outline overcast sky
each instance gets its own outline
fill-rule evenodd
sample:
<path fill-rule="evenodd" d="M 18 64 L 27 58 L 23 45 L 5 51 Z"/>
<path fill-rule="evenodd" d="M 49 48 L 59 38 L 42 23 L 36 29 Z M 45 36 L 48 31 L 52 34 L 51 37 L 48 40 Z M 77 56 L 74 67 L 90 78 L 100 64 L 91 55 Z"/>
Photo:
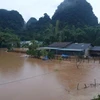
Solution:
<path fill-rule="evenodd" d="M 1 1 L 0 4 L 0 9 L 15 10 L 16 10 L 22 15 L 26 22 L 30 17 L 34 17 L 38 19 L 39 18 L 42 16 L 43 16 L 44 13 L 48 13 L 48 16 L 49 14 L 51 18 L 57 8 L 57 6 L 64 0 L 0 0 Z M 99 12 L 100 8 L 100 0 L 86 0 L 93 6 L 93 10 L 96 16 L 98 17 L 100 23 L 100 10 Z"/>

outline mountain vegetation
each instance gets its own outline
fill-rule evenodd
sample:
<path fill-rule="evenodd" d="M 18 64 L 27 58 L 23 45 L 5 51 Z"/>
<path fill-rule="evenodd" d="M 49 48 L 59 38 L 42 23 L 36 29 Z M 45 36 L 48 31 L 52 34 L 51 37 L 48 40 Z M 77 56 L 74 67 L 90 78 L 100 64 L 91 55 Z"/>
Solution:
<path fill-rule="evenodd" d="M 91 99 L 94 100 L 100 100 L 100 95 L 98 95 L 97 98 Z"/>
<path fill-rule="evenodd" d="M 70 25 L 74 25 L 78 27 L 83 27 L 84 25 L 88 25 L 93 26 L 98 25 L 98 20 L 96 16 L 94 15 L 92 7 L 86 0 L 63 0 L 65 1 L 61 3 L 58 7 L 58 8 L 54 14 L 52 18 L 53 20 L 57 20 L 61 21 L 64 25 L 68 24 Z"/>
<path fill-rule="evenodd" d="M 24 26 L 24 20 L 22 16 L 16 11 L 12 10 L 13 11 L 9 11 L 2 9 L 0 9 L 0 28 L 3 30 L 8 29 L 12 30 L 16 32 L 20 31 Z"/>
<path fill-rule="evenodd" d="M 31 25 L 32 24 L 37 22 L 37 19 L 32 17 L 31 17 L 26 24 L 27 27 Z"/>
<path fill-rule="evenodd" d="M 21 40 L 34 40 L 43 41 L 43 45 L 47 45 L 51 43 L 59 41 L 62 42 L 78 42 L 91 43 L 94 45 L 100 45 L 100 26 L 98 23 L 98 19 L 93 12 L 93 9 L 91 5 L 85 0 L 64 0 L 58 7 L 55 12 L 51 19 L 47 13 L 44 14 L 44 16 L 39 18 L 39 20 L 33 17 L 30 18 L 28 22 L 25 23 L 23 18 L 21 14 L 20 15 L 17 11 L 11 10 L 13 11 L 9 11 L 2 9 L 0 11 L 0 34 L 2 34 L 2 37 L 9 40 L 9 36 L 10 36 L 16 40 L 15 36 L 19 42 L 19 38 Z M 1 47 L 7 46 L 5 44 L 4 46 L 0 35 L 0 48 Z M 5 38 L 5 34 L 7 35 L 9 35 Z M 9 42 L 4 42 L 7 43 Z"/>

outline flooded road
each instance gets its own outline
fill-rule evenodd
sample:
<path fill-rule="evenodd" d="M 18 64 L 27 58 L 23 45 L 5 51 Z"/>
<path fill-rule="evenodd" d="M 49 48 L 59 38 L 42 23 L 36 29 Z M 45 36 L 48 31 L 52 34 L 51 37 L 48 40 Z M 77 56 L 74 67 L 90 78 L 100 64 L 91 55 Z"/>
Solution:
<path fill-rule="evenodd" d="M 77 69 L 75 61 L 50 61 L 45 61 L 38 59 L 29 58 L 27 57 L 23 54 L 0 51 L 0 100 L 89 100 L 93 98 L 95 96 L 99 94 L 100 94 L 100 84 L 99 86 L 100 80 L 100 66 L 99 61 L 96 61 L 94 64 L 94 61 L 90 61 L 89 64 L 87 61 L 83 63 L 83 62 L 80 64 L 79 69 Z M 96 81 L 98 84 L 98 86 L 96 87 L 90 87 L 90 83 L 91 84 L 94 84 L 94 79 L 96 79 Z M 84 89 L 84 85 L 85 83 L 88 87 L 89 86 L 88 88 Z M 77 88 L 78 85 L 78 89 Z"/>

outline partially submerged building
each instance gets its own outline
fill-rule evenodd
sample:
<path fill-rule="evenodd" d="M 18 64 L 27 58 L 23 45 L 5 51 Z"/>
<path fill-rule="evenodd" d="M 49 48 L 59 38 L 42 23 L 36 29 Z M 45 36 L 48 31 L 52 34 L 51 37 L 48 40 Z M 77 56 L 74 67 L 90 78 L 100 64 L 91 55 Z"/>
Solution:
<path fill-rule="evenodd" d="M 39 47 L 38 50 L 44 50 L 55 51 L 56 54 L 57 52 L 58 51 L 62 51 L 60 49 L 64 48 L 73 43 L 70 42 L 55 42 L 46 47 Z"/>
<path fill-rule="evenodd" d="M 92 47 L 91 44 L 85 43 L 79 43 L 65 42 L 56 42 L 52 44 L 50 44 L 50 45 L 46 47 L 41 47 L 37 49 L 40 50 L 44 50 L 42 49 L 48 50 L 53 52 L 57 55 L 65 54 L 68 55 L 74 55 L 72 56 L 77 55 L 84 55 L 86 57 L 90 55 L 89 52 L 89 51 L 91 48 Z"/>
<path fill-rule="evenodd" d="M 91 48 L 90 53 L 91 56 L 95 56 L 98 57 L 99 56 L 100 58 L 100 46 L 95 46 Z"/>
<path fill-rule="evenodd" d="M 89 52 L 89 51 L 91 48 L 91 44 L 85 43 L 73 43 L 71 44 L 65 48 L 64 48 L 60 50 L 66 51 L 64 52 L 70 55 L 84 55 L 86 57 L 90 55 Z"/>

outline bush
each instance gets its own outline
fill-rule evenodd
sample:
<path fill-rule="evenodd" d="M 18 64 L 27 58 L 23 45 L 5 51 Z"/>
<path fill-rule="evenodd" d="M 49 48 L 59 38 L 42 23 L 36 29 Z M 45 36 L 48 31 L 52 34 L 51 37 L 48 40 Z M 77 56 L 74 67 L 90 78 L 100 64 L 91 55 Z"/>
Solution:
<path fill-rule="evenodd" d="M 54 59 L 54 57 L 55 57 L 53 52 L 48 52 L 48 58 L 50 59 Z"/>
<path fill-rule="evenodd" d="M 99 97 L 92 99 L 93 100 L 100 100 L 100 95 L 97 96 Z"/>

